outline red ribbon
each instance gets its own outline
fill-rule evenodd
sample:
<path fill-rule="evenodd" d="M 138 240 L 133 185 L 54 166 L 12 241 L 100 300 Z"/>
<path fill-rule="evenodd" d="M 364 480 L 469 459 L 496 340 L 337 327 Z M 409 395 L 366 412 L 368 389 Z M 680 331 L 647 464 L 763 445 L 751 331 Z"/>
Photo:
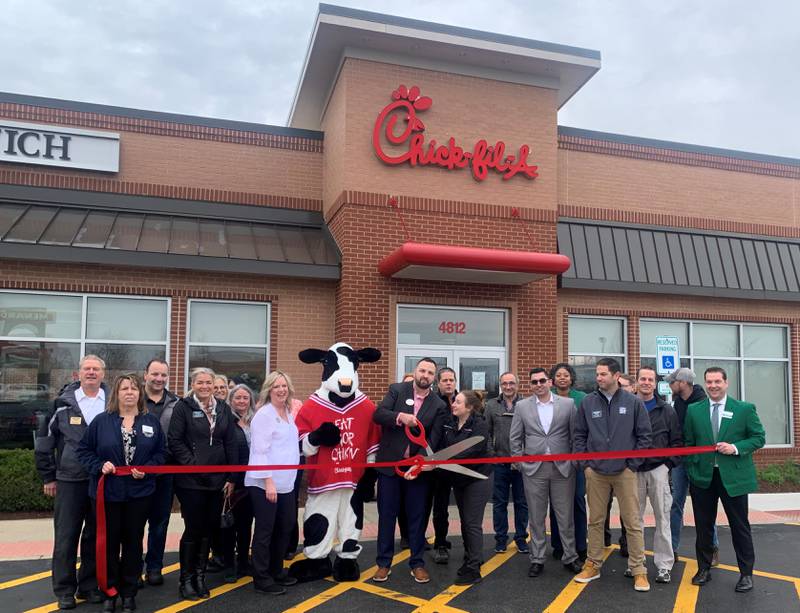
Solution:
<path fill-rule="evenodd" d="M 360 462 L 346 463 L 353 468 L 393 468 L 403 466 L 435 466 L 447 464 L 481 464 L 526 463 L 549 461 L 576 461 L 685 456 L 716 452 L 716 445 L 703 446 L 596 452 L 510 456 L 502 457 L 453 459 L 425 461 L 424 456 L 416 456 L 392 462 Z M 136 469 L 147 474 L 175 474 L 226 473 L 256 471 L 291 470 L 316 470 L 319 466 L 311 464 L 288 465 L 278 464 L 274 465 L 174 465 L 148 466 L 116 466 L 113 476 L 129 476 Z M 115 587 L 108 587 L 106 541 L 106 526 L 104 488 L 106 475 L 100 475 L 96 499 L 96 573 L 99 588 L 109 596 L 117 596 Z"/>

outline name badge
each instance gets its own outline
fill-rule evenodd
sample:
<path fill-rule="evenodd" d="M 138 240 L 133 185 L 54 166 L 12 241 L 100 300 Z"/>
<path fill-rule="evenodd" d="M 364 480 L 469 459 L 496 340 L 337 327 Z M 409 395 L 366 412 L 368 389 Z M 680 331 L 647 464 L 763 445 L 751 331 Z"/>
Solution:
<path fill-rule="evenodd" d="M 204 417 L 204 413 L 201 411 L 194 410 L 193 412 L 192 410 L 192 417 L 195 418 L 200 418 Z"/>
<path fill-rule="evenodd" d="M 625 415 L 627 412 L 627 408 L 625 407 L 619 407 L 619 414 L 621 415 Z"/>
<path fill-rule="evenodd" d="M 592 418 L 601 418 L 602 416 L 602 411 L 598 411 L 600 410 L 596 411 L 592 411 Z"/>
<path fill-rule="evenodd" d="M 733 417 L 733 412 L 723 410 L 722 413 L 722 418 L 727 418 L 729 419 Z"/>
<path fill-rule="evenodd" d="M 82 418 L 79 416 L 71 416 L 69 421 L 70 425 L 81 425 L 82 423 Z"/>
<path fill-rule="evenodd" d="M 410 398 L 408 399 L 406 399 L 405 404 L 408 406 L 413 406 L 414 404 L 414 400 Z"/>
<path fill-rule="evenodd" d="M 154 434 L 154 429 L 152 426 L 148 425 L 143 425 L 142 428 L 142 433 L 147 437 L 152 437 Z"/>

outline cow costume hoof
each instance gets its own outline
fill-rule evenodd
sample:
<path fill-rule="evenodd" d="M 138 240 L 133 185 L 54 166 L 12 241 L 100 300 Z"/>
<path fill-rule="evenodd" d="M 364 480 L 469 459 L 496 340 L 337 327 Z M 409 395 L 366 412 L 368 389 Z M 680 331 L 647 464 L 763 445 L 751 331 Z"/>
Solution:
<path fill-rule="evenodd" d="M 288 572 L 291 577 L 297 579 L 298 583 L 303 583 L 323 579 L 332 575 L 333 571 L 332 565 L 329 557 L 318 559 L 304 559 L 293 563 L 290 567 Z"/>
<path fill-rule="evenodd" d="M 360 576 L 360 570 L 356 559 L 345 559 L 337 556 L 335 559 L 333 566 L 333 577 L 336 582 L 346 582 L 357 581 Z"/>

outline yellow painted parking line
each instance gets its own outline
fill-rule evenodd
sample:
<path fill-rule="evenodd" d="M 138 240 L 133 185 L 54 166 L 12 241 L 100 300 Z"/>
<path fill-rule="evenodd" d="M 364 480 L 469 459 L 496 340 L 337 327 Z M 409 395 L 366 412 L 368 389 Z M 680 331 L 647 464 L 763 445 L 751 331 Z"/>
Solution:
<path fill-rule="evenodd" d="M 455 609 L 445 606 L 452 600 L 473 586 L 474 585 L 451 585 L 428 601 L 425 605 L 416 609 L 414 613 L 436 613 L 447 610 L 454 611 Z M 515 545 L 514 547 L 503 553 L 496 553 L 486 562 L 481 567 L 481 574 L 484 578 L 518 553 Z"/>
<path fill-rule="evenodd" d="M 252 577 L 247 576 L 241 578 L 235 583 L 227 583 L 210 590 L 210 597 L 194 601 L 184 600 L 164 608 L 157 610 L 157 613 L 172 613 L 184 610 L 207 602 L 211 599 L 218 597 L 233 590 L 237 589 L 252 582 Z"/>
<path fill-rule="evenodd" d="M 323 604 L 343 593 L 354 588 L 354 582 L 344 582 L 337 584 L 315 596 L 308 599 L 291 608 L 285 609 L 284 613 L 303 613 Z M 371 579 L 377 570 L 378 566 L 373 566 L 362 572 L 358 581 L 363 583 Z M 394 556 L 393 561 L 393 566 L 408 559 L 411 555 L 410 550 L 403 550 Z"/>
<path fill-rule="evenodd" d="M 795 586 L 798 597 L 799 600 L 800 598 L 800 580 L 796 581 L 795 582 Z"/>
<path fill-rule="evenodd" d="M 46 578 L 51 576 L 51 571 L 44 571 L 42 572 L 26 576 L 0 583 L 0 590 L 8 589 Z"/>
<path fill-rule="evenodd" d="M 688 558 L 684 558 L 685 566 L 680 584 L 679 585 L 673 610 L 673 613 L 694 613 L 699 593 L 699 586 L 691 584 L 691 579 L 698 569 L 696 561 Z"/>
<path fill-rule="evenodd" d="M 424 599 L 377 586 L 378 584 L 362 582 L 355 582 L 351 584 L 352 589 L 356 589 L 392 600 L 415 606 L 422 606 L 428 602 Z"/>
<path fill-rule="evenodd" d="M 575 601 L 589 584 L 587 583 L 584 584 L 575 582 L 572 576 L 567 585 L 551 602 L 549 606 L 545 609 L 544 613 L 561 613 L 567 610 Z M 603 555 L 603 562 L 607 559 L 612 552 L 614 548 L 606 548 Z"/>
<path fill-rule="evenodd" d="M 57 602 L 53 602 L 48 604 L 32 609 L 26 611 L 23 613 L 48 613 L 59 610 Z M 168 574 L 175 571 L 179 569 L 179 563 L 175 563 L 166 567 L 162 569 L 162 574 Z M 79 603 L 84 601 L 78 600 Z M 51 573 L 47 573 L 48 575 Z"/>

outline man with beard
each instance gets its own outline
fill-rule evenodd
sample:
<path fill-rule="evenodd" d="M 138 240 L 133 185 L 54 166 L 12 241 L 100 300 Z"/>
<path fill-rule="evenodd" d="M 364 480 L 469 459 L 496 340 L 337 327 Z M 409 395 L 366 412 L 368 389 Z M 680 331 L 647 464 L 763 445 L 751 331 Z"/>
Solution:
<path fill-rule="evenodd" d="M 393 462 L 419 454 L 422 450 L 420 446 L 411 443 L 405 432 L 405 426 L 413 428 L 420 422 L 425 429 L 428 442 L 434 451 L 438 448 L 447 414 L 447 404 L 436 394 L 431 392 L 431 386 L 435 378 L 436 364 L 432 358 L 422 358 L 416 365 L 413 382 L 391 384 L 388 392 L 375 411 L 373 418 L 375 422 L 382 426 L 382 434 L 376 460 L 380 462 Z M 395 529 L 400 503 L 404 501 L 408 524 L 408 535 L 411 554 L 409 561 L 412 576 L 417 583 L 426 583 L 430 581 L 430 576 L 424 567 L 425 517 L 428 483 L 427 479 L 407 480 L 397 475 L 393 468 L 379 468 L 378 495 L 378 543 L 376 561 L 378 569 L 372 579 L 376 582 L 386 582 L 391 574 Z"/>

